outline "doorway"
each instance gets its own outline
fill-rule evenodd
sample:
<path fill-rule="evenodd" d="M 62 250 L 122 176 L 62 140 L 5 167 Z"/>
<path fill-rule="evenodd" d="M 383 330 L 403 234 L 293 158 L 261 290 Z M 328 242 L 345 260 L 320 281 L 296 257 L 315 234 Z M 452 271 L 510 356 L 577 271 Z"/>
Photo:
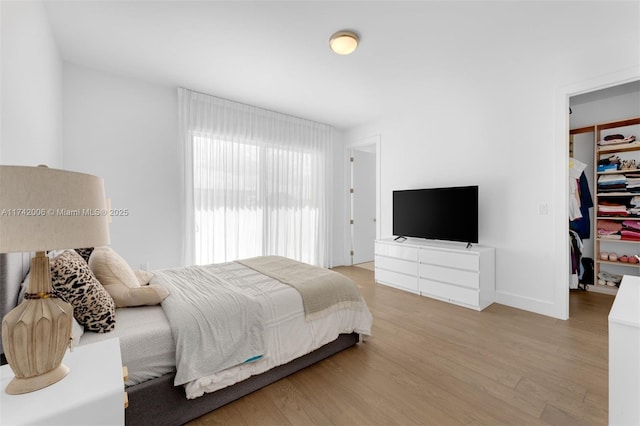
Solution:
<path fill-rule="evenodd" d="M 349 199 L 348 203 L 349 209 L 348 219 L 349 227 L 349 253 L 350 264 L 364 267 L 368 269 L 373 269 L 375 239 L 379 237 L 379 175 L 380 171 L 379 152 L 379 136 L 363 139 L 347 146 L 348 168 L 348 193 Z"/>
<path fill-rule="evenodd" d="M 597 179 L 594 148 L 596 143 L 595 139 L 594 126 L 598 124 L 607 123 L 640 116 L 640 79 L 568 97 L 570 110 L 569 121 L 570 135 L 569 156 L 586 165 L 584 172 L 593 201 L 597 187 Z M 599 262 L 599 253 L 595 253 L 594 248 L 598 232 L 595 226 L 595 221 L 597 206 L 594 206 L 589 214 L 590 220 L 590 232 L 580 236 L 584 245 L 582 249 L 582 259 L 586 258 L 593 262 Z M 586 287 L 590 291 L 614 295 L 618 289 L 595 284 L 599 277 L 594 276 Z M 626 273 L 627 272 L 615 270 L 614 272 Z M 612 268 L 623 269 L 614 265 Z"/>
<path fill-rule="evenodd" d="M 352 265 L 358 265 L 373 262 L 374 258 L 374 243 L 376 236 L 376 226 L 375 207 L 376 199 L 375 176 L 376 155 L 375 150 L 367 149 L 352 149 L 350 158 L 351 170 L 351 187 L 350 191 L 351 205 L 351 217 L 350 221 L 352 238 L 351 251 Z"/>

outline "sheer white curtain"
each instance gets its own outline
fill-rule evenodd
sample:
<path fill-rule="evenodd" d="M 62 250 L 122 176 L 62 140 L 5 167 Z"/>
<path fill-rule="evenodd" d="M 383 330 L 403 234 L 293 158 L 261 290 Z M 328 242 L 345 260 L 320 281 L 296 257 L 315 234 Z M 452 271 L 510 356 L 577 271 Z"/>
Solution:
<path fill-rule="evenodd" d="M 330 175 L 327 171 L 330 164 L 333 129 L 329 126 L 179 88 L 180 121 L 184 156 L 185 202 L 185 264 L 203 264 L 223 262 L 260 255 L 280 255 L 320 266 L 328 266 L 329 235 L 328 194 Z"/>

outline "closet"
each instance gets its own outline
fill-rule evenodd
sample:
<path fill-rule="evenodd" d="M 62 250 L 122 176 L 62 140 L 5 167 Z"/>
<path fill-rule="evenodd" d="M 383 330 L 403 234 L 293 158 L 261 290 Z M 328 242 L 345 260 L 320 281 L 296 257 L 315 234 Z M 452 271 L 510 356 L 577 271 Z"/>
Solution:
<path fill-rule="evenodd" d="M 589 289 L 600 292 L 615 294 L 623 275 L 640 275 L 640 117 L 619 120 L 572 129 L 570 133 L 570 188 L 569 216 L 570 222 L 570 245 L 572 257 L 572 273 L 569 285 L 572 289 L 580 288 L 587 289 L 586 284 L 590 285 Z M 591 138 L 593 149 L 593 161 L 591 165 L 576 158 L 578 134 Z M 593 276 L 585 277 L 587 263 L 580 258 L 593 259 Z M 589 183 L 586 177 L 590 172 L 593 177 Z"/>
<path fill-rule="evenodd" d="M 640 137 L 640 117 L 599 124 L 595 126 L 595 143 L 596 185 L 594 201 L 595 209 L 595 224 L 596 234 L 594 251 L 595 255 L 594 288 L 618 287 L 623 275 L 640 275 L 640 140 L 635 139 Z"/>
<path fill-rule="evenodd" d="M 640 141 L 623 140 L 632 135 L 640 140 L 640 80 L 620 85 L 571 97 L 569 148 L 570 167 L 575 159 L 577 164 L 584 167 L 584 179 L 591 198 L 587 203 L 594 206 L 586 209 L 587 219 L 586 227 L 577 227 L 570 221 L 570 229 L 583 229 L 581 240 L 583 245 L 580 254 L 585 263 L 593 266 L 593 277 L 584 277 L 587 271 L 582 263 L 576 272 L 581 278 L 579 287 L 600 293 L 617 294 L 617 277 L 624 275 L 640 275 L 640 261 L 635 263 L 636 255 L 640 255 L 640 232 L 634 231 L 640 224 L 640 212 L 632 202 L 640 202 L 640 189 Z M 568 288 L 576 288 L 577 277 L 571 275 Z M 611 158 L 615 165 L 602 164 L 598 172 L 598 163 Z M 574 238 L 569 234 L 566 238 L 571 249 Z M 577 179 L 580 174 L 574 170 L 572 175 Z M 579 191 L 579 181 L 575 180 L 575 188 Z M 605 144 L 597 142 L 609 139 Z"/>

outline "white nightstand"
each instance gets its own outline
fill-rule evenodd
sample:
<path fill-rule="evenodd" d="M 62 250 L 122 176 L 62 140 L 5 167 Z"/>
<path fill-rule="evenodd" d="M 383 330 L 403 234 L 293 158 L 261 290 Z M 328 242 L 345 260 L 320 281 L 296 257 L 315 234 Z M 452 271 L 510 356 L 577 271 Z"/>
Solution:
<path fill-rule="evenodd" d="M 34 392 L 20 395 L 10 395 L 5 392 L 5 388 L 14 375 L 8 364 L 0 367 L 0 425 L 45 425 L 49 426 L 88 425 L 124 425 L 124 388 L 122 362 L 118 337 L 100 342 L 77 347 L 72 352 L 68 351 L 62 362 L 70 368 L 69 374 L 62 380 L 50 386 Z"/>

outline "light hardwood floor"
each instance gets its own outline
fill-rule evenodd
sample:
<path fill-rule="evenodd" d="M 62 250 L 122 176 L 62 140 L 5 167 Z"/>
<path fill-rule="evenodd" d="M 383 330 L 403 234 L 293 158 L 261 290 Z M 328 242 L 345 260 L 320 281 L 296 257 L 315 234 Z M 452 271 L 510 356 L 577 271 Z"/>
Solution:
<path fill-rule="evenodd" d="M 191 422 L 190 426 L 223 425 L 448 425 L 471 424 L 498 425 L 606 425 L 608 417 L 608 344 L 607 317 L 614 297 L 591 292 L 572 292 L 570 299 L 570 320 L 563 321 L 496 304 L 480 312 L 415 295 L 374 283 L 373 272 L 357 267 L 335 268 L 356 281 L 374 316 L 373 336 L 369 340 L 310 367 Z"/>

